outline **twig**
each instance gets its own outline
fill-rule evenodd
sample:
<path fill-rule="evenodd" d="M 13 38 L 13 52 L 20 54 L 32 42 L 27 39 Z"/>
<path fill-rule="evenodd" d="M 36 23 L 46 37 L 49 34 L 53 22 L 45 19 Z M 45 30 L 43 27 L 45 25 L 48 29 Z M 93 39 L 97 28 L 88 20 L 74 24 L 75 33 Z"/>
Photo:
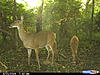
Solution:
<path fill-rule="evenodd" d="M 66 59 L 67 57 L 65 55 L 61 54 L 58 55 L 60 55 L 64 58 Z"/>
<path fill-rule="evenodd" d="M 8 67 L 0 61 L 0 64 L 6 68 L 4 69 L 8 69 Z"/>

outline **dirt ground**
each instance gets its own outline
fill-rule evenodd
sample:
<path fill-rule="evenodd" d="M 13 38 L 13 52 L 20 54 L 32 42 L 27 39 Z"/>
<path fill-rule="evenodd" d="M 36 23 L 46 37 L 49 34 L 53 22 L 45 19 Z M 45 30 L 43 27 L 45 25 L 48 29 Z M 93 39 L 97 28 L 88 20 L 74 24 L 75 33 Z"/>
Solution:
<path fill-rule="evenodd" d="M 95 48 L 97 47 L 93 48 L 95 49 L 79 48 L 78 55 L 81 60 L 79 63 L 75 64 L 72 63 L 72 58 L 70 49 L 62 50 L 61 54 L 59 56 L 59 60 L 52 65 L 50 64 L 46 64 L 42 63 L 45 61 L 47 55 L 47 51 L 46 53 L 45 49 L 42 49 L 39 55 L 40 58 L 41 70 L 38 70 L 38 67 L 35 55 L 34 50 L 32 52 L 31 61 L 31 65 L 28 65 L 27 62 L 27 50 L 23 48 L 22 48 L 15 50 L 14 49 L 8 50 L 5 51 L 5 50 L 0 49 L 0 61 L 7 66 L 8 69 L 5 69 L 1 64 L 0 67 L 0 71 L 3 72 L 68 72 L 66 73 L 73 72 L 80 72 L 84 70 L 96 70 L 100 71 L 100 47 Z"/>

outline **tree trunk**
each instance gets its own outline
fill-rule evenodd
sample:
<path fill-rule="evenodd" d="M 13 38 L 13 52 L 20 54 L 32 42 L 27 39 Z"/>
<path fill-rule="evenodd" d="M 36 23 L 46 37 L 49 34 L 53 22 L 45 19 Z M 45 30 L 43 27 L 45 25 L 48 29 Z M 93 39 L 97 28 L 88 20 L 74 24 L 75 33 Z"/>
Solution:
<path fill-rule="evenodd" d="M 17 30 L 16 29 L 12 29 L 12 33 L 13 39 L 12 37 L 13 42 L 12 40 L 13 44 L 13 48 L 16 49 L 17 44 L 16 46 L 17 38 L 16 40 L 17 34 Z M 13 3 L 14 4 L 13 9 L 13 15 L 12 13 L 13 17 L 13 21 L 17 20 L 16 19 L 16 0 L 14 0 Z"/>
<path fill-rule="evenodd" d="M 38 13 L 37 17 L 38 15 L 37 19 L 36 28 L 36 32 L 42 31 L 42 14 L 43 10 L 44 0 L 42 0 L 42 3 L 40 7 L 39 8 Z"/>
<path fill-rule="evenodd" d="M 93 18 L 94 14 L 94 0 L 92 0 L 92 11 L 91 18 L 92 24 L 94 20 L 93 21 L 94 17 Z"/>
<path fill-rule="evenodd" d="M 60 47 L 63 49 L 66 47 L 66 39 L 65 41 L 67 32 L 66 27 L 66 22 L 64 18 L 61 22 L 59 33 L 60 40 L 59 38 Z"/>
<path fill-rule="evenodd" d="M 2 2 L 0 2 L 0 11 L 1 9 L 0 14 L 0 19 L 1 17 L 0 21 L 1 27 L 2 29 L 6 29 L 5 23 L 6 21 L 6 15 L 5 17 L 2 9 Z M 6 39 L 6 34 L 2 32 L 3 40 L 4 42 Z M 3 23 L 3 21 L 4 21 L 4 22 Z"/>
<path fill-rule="evenodd" d="M 92 38 L 93 29 L 94 17 L 94 0 L 92 0 L 92 8 L 91 19 L 91 40 Z"/>

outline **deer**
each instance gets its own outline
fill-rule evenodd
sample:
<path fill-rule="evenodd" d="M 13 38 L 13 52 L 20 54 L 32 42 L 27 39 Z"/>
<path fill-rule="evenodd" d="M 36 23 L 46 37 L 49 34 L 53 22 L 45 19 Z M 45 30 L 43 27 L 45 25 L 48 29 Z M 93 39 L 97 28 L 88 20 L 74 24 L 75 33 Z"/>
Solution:
<path fill-rule="evenodd" d="M 75 35 L 71 38 L 70 43 L 71 51 L 72 51 L 73 63 L 76 63 L 76 59 L 80 60 L 78 56 L 77 55 L 78 48 L 79 44 L 79 40 L 77 36 Z"/>
<path fill-rule="evenodd" d="M 18 32 L 20 38 L 23 43 L 23 46 L 27 49 L 28 55 L 28 65 L 30 65 L 30 61 L 31 53 L 32 50 L 36 50 L 35 51 L 36 58 L 38 65 L 40 71 L 40 67 L 39 54 L 39 49 L 45 47 L 47 50 L 48 54 L 46 59 L 47 61 L 50 56 L 50 51 L 52 54 L 52 59 L 50 60 L 52 60 L 51 64 L 55 63 L 54 62 L 54 56 L 55 52 L 53 48 L 54 48 L 54 46 L 56 43 L 56 33 L 55 33 L 51 31 L 41 31 L 36 33 L 32 33 L 26 32 L 23 26 L 23 18 L 24 20 L 23 16 L 21 16 L 21 20 L 16 20 L 12 23 L 10 24 L 9 28 L 17 28 Z"/>

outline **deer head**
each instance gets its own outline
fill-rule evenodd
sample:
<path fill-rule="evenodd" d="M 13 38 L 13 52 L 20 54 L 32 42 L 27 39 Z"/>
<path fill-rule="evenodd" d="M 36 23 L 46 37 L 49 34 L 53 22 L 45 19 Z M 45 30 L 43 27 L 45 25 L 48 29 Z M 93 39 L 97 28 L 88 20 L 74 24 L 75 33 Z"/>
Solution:
<path fill-rule="evenodd" d="M 21 16 L 21 20 L 17 20 L 12 23 L 9 28 L 18 28 L 18 29 L 22 27 L 23 25 L 23 16 Z"/>

